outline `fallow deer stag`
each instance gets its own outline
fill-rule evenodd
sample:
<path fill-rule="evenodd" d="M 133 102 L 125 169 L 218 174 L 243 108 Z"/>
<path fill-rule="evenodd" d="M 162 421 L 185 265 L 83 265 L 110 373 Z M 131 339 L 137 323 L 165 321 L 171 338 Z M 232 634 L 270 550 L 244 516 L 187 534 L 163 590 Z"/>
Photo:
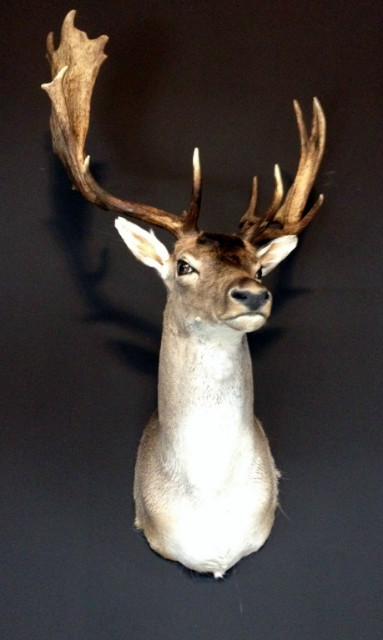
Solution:
<path fill-rule="evenodd" d="M 198 150 L 194 152 L 192 193 L 189 208 L 179 216 L 153 207 L 122 200 L 109 194 L 98 185 L 91 174 L 84 146 L 88 128 L 91 96 L 95 80 L 103 60 L 107 35 L 91 40 L 74 26 L 75 11 L 71 11 L 63 22 L 61 44 L 55 51 L 52 34 L 48 35 L 47 47 L 53 80 L 43 86 L 52 101 L 51 128 L 54 149 L 67 169 L 71 181 L 87 200 L 107 210 L 130 216 L 165 229 L 176 237 L 172 254 L 155 236 L 119 216 L 115 224 L 122 238 L 137 259 L 156 270 L 166 285 L 168 297 L 164 317 L 159 369 L 158 408 L 145 428 L 139 448 L 135 472 L 134 493 L 136 511 L 135 526 L 143 531 L 151 547 L 161 555 L 196 571 L 212 573 L 218 578 L 243 557 L 259 549 L 269 536 L 278 502 L 278 474 L 261 424 L 253 414 L 253 386 L 252 369 L 246 334 L 262 327 L 271 313 L 272 296 L 262 282 L 262 276 L 267 274 L 295 248 L 298 235 L 313 218 L 323 201 L 322 195 L 305 216 L 304 210 L 322 158 L 325 142 L 325 118 L 318 100 L 314 98 L 312 130 L 307 133 L 298 102 L 294 103 L 300 137 L 301 155 L 295 179 L 285 198 L 279 168 L 275 166 L 275 193 L 265 215 L 256 215 L 257 183 L 254 178 L 249 208 L 241 219 L 239 234 L 208 233 L 199 230 L 198 223 L 201 195 L 201 177 Z"/>

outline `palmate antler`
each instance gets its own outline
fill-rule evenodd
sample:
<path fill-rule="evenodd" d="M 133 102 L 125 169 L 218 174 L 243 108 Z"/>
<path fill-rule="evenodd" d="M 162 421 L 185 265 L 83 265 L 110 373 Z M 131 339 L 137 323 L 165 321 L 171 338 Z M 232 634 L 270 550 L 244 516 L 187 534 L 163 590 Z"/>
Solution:
<path fill-rule="evenodd" d="M 53 33 L 49 34 L 47 40 L 47 56 L 52 72 L 52 82 L 41 85 L 48 94 L 52 103 L 52 109 L 50 123 L 54 150 L 65 166 L 73 184 L 87 200 L 105 209 L 134 217 L 165 229 L 177 237 L 196 229 L 200 205 L 201 189 L 201 176 L 198 149 L 194 151 L 193 166 L 194 166 L 192 195 L 189 210 L 179 216 L 153 207 L 117 198 L 106 191 L 97 183 L 90 172 L 89 163 L 90 159 L 84 151 L 84 146 L 89 124 L 90 104 L 94 84 L 101 65 L 106 58 L 104 48 L 109 38 L 104 35 L 92 40 L 88 39 L 87 34 L 77 29 L 74 25 L 76 11 L 72 10 L 67 15 L 62 26 L 60 46 L 55 51 L 53 41 Z"/>
<path fill-rule="evenodd" d="M 54 150 L 65 166 L 73 184 L 87 200 L 107 210 L 127 215 L 166 229 L 177 238 L 197 230 L 201 198 L 201 174 L 198 149 L 193 152 L 193 185 L 189 208 L 180 215 L 173 214 L 154 207 L 120 199 L 108 193 L 94 180 L 89 167 L 89 157 L 85 152 L 84 147 L 89 124 L 90 105 L 93 87 L 101 65 L 106 57 L 104 48 L 109 38 L 104 35 L 92 40 L 74 26 L 75 10 L 68 13 L 63 23 L 60 46 L 55 51 L 52 32 L 47 37 L 47 57 L 51 67 L 52 81 L 41 86 L 51 98 L 52 108 L 50 123 Z M 241 220 L 241 236 L 254 244 L 283 235 L 300 233 L 312 219 L 323 201 L 322 195 L 308 214 L 302 217 L 308 197 L 316 176 L 323 153 L 325 141 L 325 119 L 318 100 L 314 98 L 314 118 L 311 136 L 308 138 L 298 102 L 294 102 L 301 139 L 301 158 L 295 180 L 283 204 L 283 188 L 279 168 L 275 167 L 275 191 L 271 205 L 263 216 L 255 215 L 257 183 L 255 177 L 249 208 Z"/>

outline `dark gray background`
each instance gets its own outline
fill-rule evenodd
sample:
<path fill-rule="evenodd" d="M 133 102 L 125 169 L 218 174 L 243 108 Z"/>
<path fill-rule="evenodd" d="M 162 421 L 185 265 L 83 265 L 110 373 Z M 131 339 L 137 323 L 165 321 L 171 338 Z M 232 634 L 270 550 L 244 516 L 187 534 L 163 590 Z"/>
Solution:
<path fill-rule="evenodd" d="M 281 511 L 269 540 L 260 552 L 244 560 L 221 582 L 195 576 L 153 554 L 133 528 L 132 486 L 135 454 L 141 431 L 156 404 L 156 372 L 164 294 L 160 279 L 130 256 L 118 238 L 111 217 L 82 202 L 51 153 L 48 133 L 49 101 L 38 85 L 50 79 L 44 55 L 46 33 L 52 28 L 58 36 L 64 14 L 73 7 L 62 1 L 19 2 L 1 10 L 1 252 L 1 475 L 3 541 L 1 640 L 253 639 L 258 640 L 377 640 L 382 638 L 382 375 L 381 301 L 382 293 L 382 3 L 378 1 L 202 1 L 148 0 L 96 2 L 78 0 L 77 26 L 93 37 L 106 33 L 111 37 L 95 93 L 88 146 L 99 180 L 114 193 L 176 212 L 189 204 L 192 147 L 200 145 L 204 172 L 203 228 L 212 231 L 234 231 L 247 205 L 253 172 L 260 176 L 263 205 L 272 193 L 272 165 L 278 161 L 287 179 L 295 173 L 299 150 L 292 100 L 298 98 L 309 118 L 314 94 L 320 98 L 328 118 L 328 145 L 315 190 L 325 192 L 326 203 L 294 254 L 271 280 L 277 302 L 267 329 L 250 338 L 255 374 L 256 410 L 264 422 L 281 474 Z"/>

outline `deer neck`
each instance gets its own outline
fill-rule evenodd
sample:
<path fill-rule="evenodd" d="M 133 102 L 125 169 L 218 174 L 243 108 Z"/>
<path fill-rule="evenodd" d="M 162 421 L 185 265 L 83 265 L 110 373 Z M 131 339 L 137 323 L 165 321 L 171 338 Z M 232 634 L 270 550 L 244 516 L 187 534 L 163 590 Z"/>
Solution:
<path fill-rule="evenodd" d="M 168 436 L 174 437 L 177 432 L 196 434 L 201 430 L 207 436 L 216 432 L 217 437 L 238 437 L 238 431 L 253 431 L 253 388 L 252 367 L 246 335 L 222 325 L 202 323 L 197 319 L 187 323 L 177 320 L 177 312 L 169 300 L 165 310 L 160 357 L 159 374 L 158 405 L 160 429 L 165 430 Z"/>

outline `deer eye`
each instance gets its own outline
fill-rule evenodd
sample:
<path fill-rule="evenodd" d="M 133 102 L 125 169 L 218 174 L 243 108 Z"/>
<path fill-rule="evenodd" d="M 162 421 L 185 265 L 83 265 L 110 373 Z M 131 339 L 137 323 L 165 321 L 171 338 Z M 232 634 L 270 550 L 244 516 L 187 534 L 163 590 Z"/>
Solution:
<path fill-rule="evenodd" d="M 255 275 L 255 277 L 257 280 L 261 280 L 263 275 L 263 270 L 261 266 L 257 271 Z"/>
<path fill-rule="evenodd" d="M 195 271 L 185 260 L 178 260 L 177 263 L 177 275 L 182 276 L 189 274 Z"/>

